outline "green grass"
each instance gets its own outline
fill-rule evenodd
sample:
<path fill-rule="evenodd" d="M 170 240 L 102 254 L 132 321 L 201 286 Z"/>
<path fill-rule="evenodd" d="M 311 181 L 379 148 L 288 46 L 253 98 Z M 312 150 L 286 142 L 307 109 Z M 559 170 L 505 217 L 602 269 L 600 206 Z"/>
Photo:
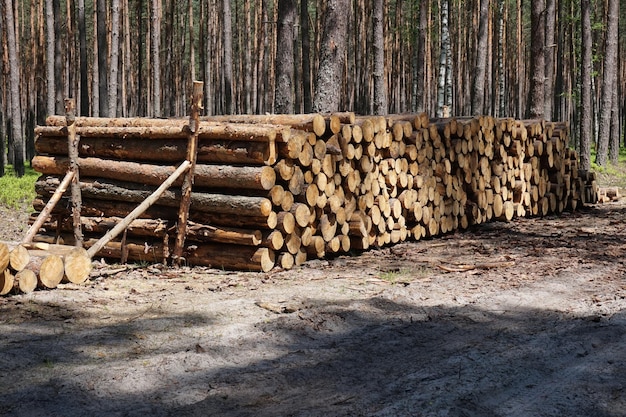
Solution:
<path fill-rule="evenodd" d="M 35 171 L 31 168 L 27 166 L 25 169 L 25 174 L 22 178 L 17 178 L 11 166 L 6 166 L 5 175 L 0 178 L 0 204 L 7 207 L 16 209 L 31 203 L 35 197 L 35 189 L 34 185 L 40 174 Z"/>
<path fill-rule="evenodd" d="M 621 147 L 620 150 L 617 164 L 611 164 L 610 162 L 605 166 L 600 166 L 595 163 L 596 155 L 595 149 L 592 149 L 591 154 L 591 170 L 597 173 L 598 182 L 600 186 L 616 186 L 622 188 L 626 188 L 626 148 Z"/>

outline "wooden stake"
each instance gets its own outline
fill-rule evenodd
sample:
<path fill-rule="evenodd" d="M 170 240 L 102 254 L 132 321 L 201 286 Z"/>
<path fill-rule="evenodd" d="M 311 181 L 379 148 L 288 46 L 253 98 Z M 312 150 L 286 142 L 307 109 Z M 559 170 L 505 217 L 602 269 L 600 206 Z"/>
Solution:
<path fill-rule="evenodd" d="M 190 167 L 183 181 L 181 199 L 178 218 L 177 233 L 174 250 L 172 255 L 174 263 L 180 266 L 183 260 L 182 255 L 184 245 L 192 191 L 194 180 L 194 175 L 197 156 L 198 133 L 199 121 L 199 112 L 202 108 L 203 92 L 203 82 L 194 81 L 193 86 L 192 100 L 189 124 L 191 132 L 188 143 L 187 155 L 187 159 L 190 163 Z"/>
<path fill-rule="evenodd" d="M 82 229 L 80 220 L 82 199 L 79 182 L 78 149 L 79 138 L 76 134 L 75 117 L 75 100 L 71 98 L 65 99 L 66 122 L 68 133 L 68 145 L 69 167 L 69 171 L 74 174 L 71 182 L 72 208 L 72 214 L 75 238 L 77 247 L 82 247 L 83 241 Z"/>
<path fill-rule="evenodd" d="M 45 206 L 29 229 L 26 235 L 22 241 L 22 243 L 28 243 L 32 242 L 33 238 L 38 232 L 44 222 L 45 222 L 56 205 L 66 191 L 70 183 L 75 177 L 75 172 L 72 171 L 68 171 L 61 183 Z"/>
<path fill-rule="evenodd" d="M 150 206 L 156 202 L 159 198 L 176 180 L 183 173 L 190 167 L 190 161 L 184 161 L 172 175 L 156 190 L 129 214 L 125 217 L 123 221 L 119 223 L 112 229 L 108 232 L 92 246 L 86 251 L 91 259 L 96 254 L 109 242 L 117 236 L 134 220 L 146 211 Z"/>

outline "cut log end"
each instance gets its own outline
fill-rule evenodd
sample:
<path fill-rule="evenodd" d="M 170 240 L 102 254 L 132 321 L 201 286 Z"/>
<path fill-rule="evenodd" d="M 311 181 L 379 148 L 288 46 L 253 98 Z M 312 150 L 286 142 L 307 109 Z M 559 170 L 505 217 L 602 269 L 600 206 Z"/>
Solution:
<path fill-rule="evenodd" d="M 74 248 L 69 254 L 65 256 L 64 269 L 65 276 L 69 282 L 77 284 L 83 283 L 87 280 L 92 269 L 92 262 L 87 252 L 84 248 Z"/>

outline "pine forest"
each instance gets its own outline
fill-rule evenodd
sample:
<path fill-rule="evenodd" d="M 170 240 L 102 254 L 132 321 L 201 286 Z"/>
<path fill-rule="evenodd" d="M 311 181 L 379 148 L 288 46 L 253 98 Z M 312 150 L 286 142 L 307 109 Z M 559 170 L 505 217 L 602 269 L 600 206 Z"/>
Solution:
<path fill-rule="evenodd" d="M 2 57 L 0 61 L 0 175 L 10 163 L 19 177 L 34 155 L 34 129 L 50 115 L 64 113 L 64 98 L 75 98 L 78 115 L 108 117 L 172 117 L 188 115 L 193 80 L 204 81 L 204 115 L 290 113 L 349 111 L 359 114 L 394 114 L 424 111 L 432 117 L 484 115 L 569 122 L 573 144 L 580 153 L 582 168 L 589 168 L 593 149 L 597 165 L 616 162 L 625 119 L 624 108 L 626 82 L 625 37 L 619 23 L 622 13 L 619 0 L 439 0 L 435 1 L 383 0 L 2 0 L 0 26 Z"/>

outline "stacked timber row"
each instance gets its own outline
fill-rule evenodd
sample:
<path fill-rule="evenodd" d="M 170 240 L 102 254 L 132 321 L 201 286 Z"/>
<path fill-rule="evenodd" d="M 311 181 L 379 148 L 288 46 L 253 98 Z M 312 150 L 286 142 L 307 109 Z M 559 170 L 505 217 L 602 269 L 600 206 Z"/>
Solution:
<path fill-rule="evenodd" d="M 509 221 L 516 216 L 541 216 L 575 208 L 596 198 L 593 178 L 579 173 L 577 154 L 568 148 L 569 133 L 565 124 L 484 117 L 429 120 L 425 114 L 358 117 L 349 112 L 324 116 L 316 114 L 306 115 L 231 116 L 201 118 L 198 128 L 197 160 L 183 257 L 188 264 L 230 269 L 267 271 L 278 265 L 286 270 L 309 259 L 442 234 L 494 219 Z M 188 120 L 76 118 L 74 124 L 80 140 L 78 160 L 82 198 L 81 219 L 85 248 L 89 248 L 165 181 L 186 157 L 190 128 Z M 182 194 L 180 180 L 125 230 L 123 237 L 104 246 L 97 255 L 124 261 L 168 262 Z M 36 128 L 38 156 L 33 160 L 33 167 L 42 174 L 36 185 L 35 210 L 41 211 L 60 184 L 69 166 L 66 117 L 51 116 L 45 126 Z M 64 196 L 34 240 L 40 242 L 73 244 L 70 195 Z"/>
<path fill-rule="evenodd" d="M 30 293 L 37 288 L 48 289 L 54 289 L 62 282 L 82 283 L 86 281 L 92 268 L 91 258 L 86 255 L 86 250 L 78 247 L 57 246 L 45 244 L 12 244 L 0 243 L 0 295 L 5 295 L 14 292 Z"/>

